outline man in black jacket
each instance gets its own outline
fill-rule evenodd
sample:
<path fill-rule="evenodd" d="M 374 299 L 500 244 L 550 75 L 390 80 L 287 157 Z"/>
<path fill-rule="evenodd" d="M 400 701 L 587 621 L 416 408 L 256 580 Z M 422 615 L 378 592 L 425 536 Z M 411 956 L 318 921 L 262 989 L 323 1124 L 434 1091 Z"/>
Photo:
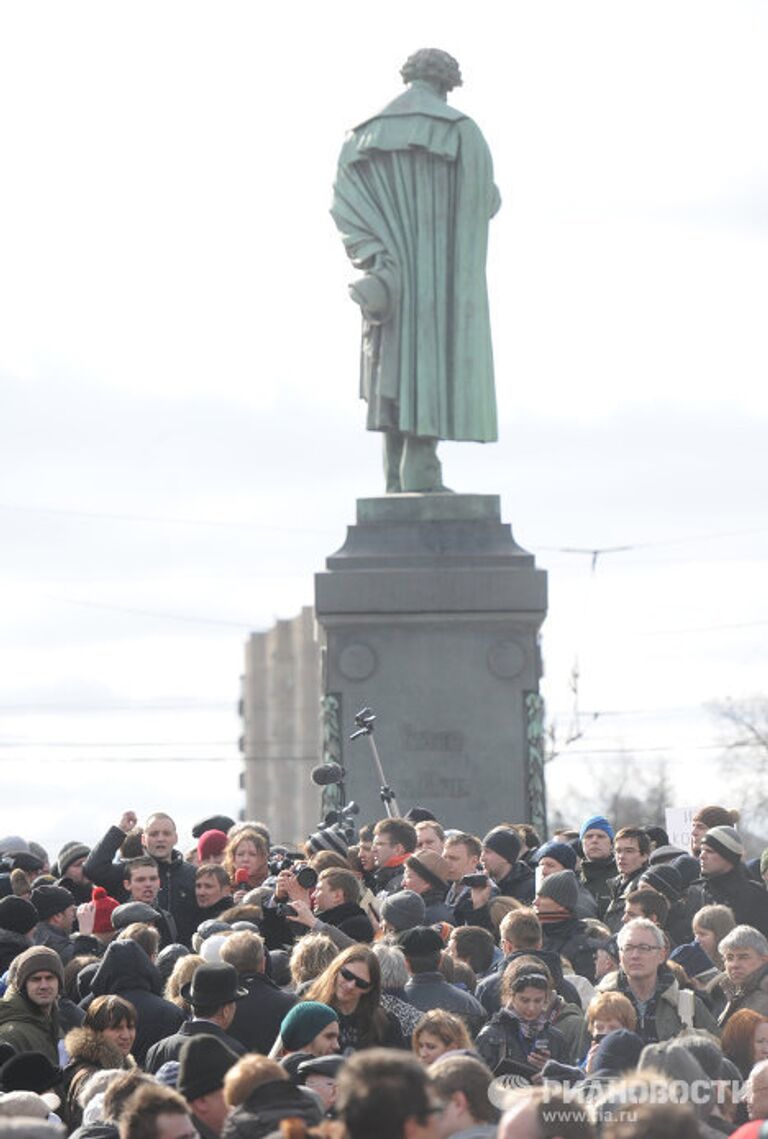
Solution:
<path fill-rule="evenodd" d="M 527 864 L 519 860 L 522 845 L 515 831 L 510 828 L 499 826 L 490 831 L 482 841 L 481 865 L 487 876 L 487 885 L 470 888 L 471 910 L 464 910 L 462 916 L 469 923 L 494 931 L 494 926 L 490 916 L 489 904 L 493 896 L 497 894 L 529 904 L 534 896 L 534 873 Z M 454 913 L 454 919 L 459 925 L 458 906 Z"/>
<path fill-rule="evenodd" d="M 607 881 L 610 899 L 602 919 L 613 933 L 617 932 L 622 923 L 625 903 L 627 895 L 636 888 L 639 879 L 646 869 L 651 851 L 651 841 L 647 833 L 640 827 L 629 826 L 620 829 L 615 836 L 613 847 L 614 858 L 619 871 L 619 875 Z"/>
<path fill-rule="evenodd" d="M 528 865 L 520 860 L 522 845 L 515 831 L 507 827 L 496 827 L 484 837 L 482 845 L 482 864 L 495 883 L 500 895 L 513 898 L 525 903 L 531 903 L 534 895 L 534 873 Z"/>
<path fill-rule="evenodd" d="M 579 835 L 583 853 L 580 875 L 581 881 L 593 896 L 597 906 L 597 916 L 601 919 L 611 901 L 611 894 L 608 882 L 617 875 L 617 868 L 612 849 L 614 831 L 609 821 L 604 816 L 596 815 L 588 818 L 581 825 Z"/>
<path fill-rule="evenodd" d="M 247 991 L 239 985 L 237 973 L 233 965 L 223 962 L 199 965 L 190 982 L 181 987 L 181 996 L 192 1005 L 193 1019 L 182 1024 L 177 1032 L 158 1041 L 147 1053 L 144 1069 L 154 1075 L 166 1061 L 178 1059 L 182 1047 L 189 1038 L 203 1034 L 214 1036 L 240 1057 L 247 1050 L 241 1042 L 228 1033 L 235 1015 L 236 1003 L 247 996 Z"/>
<path fill-rule="evenodd" d="M 398 943 L 404 954 L 411 977 L 405 987 L 404 993 L 406 1001 L 425 1012 L 437 1007 L 455 1013 L 465 1018 L 474 1037 L 486 1020 L 485 1010 L 478 1000 L 469 993 L 447 982 L 439 969 L 443 941 L 434 928 L 421 926 L 408 930 L 398 936 Z"/>
<path fill-rule="evenodd" d="M 592 983 L 595 979 L 595 952 L 589 941 L 589 929 L 584 921 L 575 917 L 575 911 L 578 899 L 578 883 L 573 870 L 564 870 L 543 879 L 534 902 L 534 908 L 542 927 L 544 948 L 569 961 L 575 973 L 585 977 Z"/>
<path fill-rule="evenodd" d="M 744 847 L 735 829 L 728 826 L 716 826 L 707 831 L 701 841 L 700 863 L 702 872 L 702 881 L 691 886 L 691 894 L 698 893 L 701 906 L 709 904 L 721 904 L 730 907 L 734 914 L 737 925 L 749 925 L 768 937 L 768 891 L 761 885 L 750 878 L 743 863 Z"/>
<path fill-rule="evenodd" d="M 415 851 L 418 839 L 415 827 L 405 819 L 388 818 L 375 823 L 372 849 L 376 867 L 373 890 L 379 898 L 402 890 L 403 865 L 410 854 Z"/>
<path fill-rule="evenodd" d="M 195 867 L 184 860 L 183 855 L 175 848 L 178 838 L 174 821 L 165 813 L 155 813 L 147 819 L 141 838 L 145 851 L 157 861 L 160 877 L 160 889 L 157 901 L 159 908 L 170 911 L 176 923 L 179 940 L 188 946 L 199 919 L 195 893 Z M 127 900 L 123 865 L 113 861 L 126 836 L 137 826 L 137 817 L 133 811 L 125 811 L 116 827 L 112 826 L 92 850 L 83 867 L 86 876 L 93 882 L 106 888 L 110 895 L 121 901 Z"/>
<path fill-rule="evenodd" d="M 246 991 L 246 995 L 237 1002 L 235 1014 L 228 1030 L 229 1034 L 241 1042 L 248 1051 L 268 1054 L 277 1037 L 282 1020 L 295 1003 L 297 998 L 292 994 L 282 991 L 265 973 L 266 960 L 263 939 L 256 933 L 244 930 L 231 934 L 224 942 L 220 951 L 221 959 L 236 968 L 239 986 Z"/>

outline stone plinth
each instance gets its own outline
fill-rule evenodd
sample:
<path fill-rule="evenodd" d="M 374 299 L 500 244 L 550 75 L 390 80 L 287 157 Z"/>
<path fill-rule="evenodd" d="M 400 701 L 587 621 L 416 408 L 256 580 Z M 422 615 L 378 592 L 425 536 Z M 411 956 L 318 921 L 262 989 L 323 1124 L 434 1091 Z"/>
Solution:
<path fill-rule="evenodd" d="M 376 714 L 375 737 L 387 776 L 403 812 L 415 804 L 430 808 L 446 824 L 480 833 L 499 820 L 544 822 L 541 724 L 539 630 L 546 613 L 546 574 L 535 567 L 533 557 L 515 543 L 509 525 L 501 522 L 499 498 L 491 495 L 407 494 L 357 500 L 357 520 L 341 549 L 327 559 L 327 571 L 316 575 L 315 610 L 324 643 L 325 749 L 327 758 L 341 758 L 348 772 L 348 796 L 360 803 L 364 820 L 383 816 L 368 740 L 349 741 L 356 711 L 368 704 Z"/>

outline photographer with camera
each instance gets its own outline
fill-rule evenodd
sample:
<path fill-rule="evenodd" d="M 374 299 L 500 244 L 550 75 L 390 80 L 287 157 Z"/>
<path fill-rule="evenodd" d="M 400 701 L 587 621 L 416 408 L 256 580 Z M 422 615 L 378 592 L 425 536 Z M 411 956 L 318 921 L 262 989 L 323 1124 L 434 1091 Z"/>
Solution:
<path fill-rule="evenodd" d="M 265 899 L 262 904 L 261 932 L 269 949 L 290 948 L 296 937 L 302 932 L 291 919 L 296 917 L 299 912 L 311 914 L 311 895 L 318 880 L 317 871 L 307 862 L 301 861 L 285 852 L 282 857 L 271 862 L 269 868 L 274 878 L 274 891 L 272 897 Z"/>
<path fill-rule="evenodd" d="M 294 914 L 287 914 L 288 919 L 296 926 L 303 926 L 314 932 L 327 933 L 341 949 L 351 944 L 373 942 L 374 928 L 365 912 L 359 904 L 360 882 L 351 870 L 328 868 L 320 874 L 309 905 L 301 899 L 294 900 L 291 904 Z"/>

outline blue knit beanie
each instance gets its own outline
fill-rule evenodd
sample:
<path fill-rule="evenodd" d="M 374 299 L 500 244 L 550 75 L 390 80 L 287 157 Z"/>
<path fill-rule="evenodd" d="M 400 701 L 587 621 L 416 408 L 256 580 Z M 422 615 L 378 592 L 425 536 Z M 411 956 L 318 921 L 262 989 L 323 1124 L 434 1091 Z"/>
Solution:
<path fill-rule="evenodd" d="M 549 857 L 568 870 L 575 870 L 576 864 L 576 854 L 572 846 L 567 843 L 550 840 L 539 847 L 531 859 L 537 864 L 545 857 Z"/>
<path fill-rule="evenodd" d="M 591 830 L 603 830 L 612 841 L 614 837 L 614 831 L 608 820 L 604 816 L 596 815 L 589 818 L 582 823 L 579 833 L 579 837 L 582 841 L 585 834 Z"/>

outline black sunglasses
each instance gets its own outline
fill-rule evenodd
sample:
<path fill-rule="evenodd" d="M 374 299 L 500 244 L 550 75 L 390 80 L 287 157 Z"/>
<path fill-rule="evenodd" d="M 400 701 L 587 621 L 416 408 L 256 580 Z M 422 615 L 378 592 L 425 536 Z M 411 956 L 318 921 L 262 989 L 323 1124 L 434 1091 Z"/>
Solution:
<path fill-rule="evenodd" d="M 359 990 L 366 991 L 372 987 L 372 982 L 363 980 L 346 967 L 341 967 L 339 973 L 346 980 L 354 983 Z"/>

